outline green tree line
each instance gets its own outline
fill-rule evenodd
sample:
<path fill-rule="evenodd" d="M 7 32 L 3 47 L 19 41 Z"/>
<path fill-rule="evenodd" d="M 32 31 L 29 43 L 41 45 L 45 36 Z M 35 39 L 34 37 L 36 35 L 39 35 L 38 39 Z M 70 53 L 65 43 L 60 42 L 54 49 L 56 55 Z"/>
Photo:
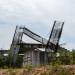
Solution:
<path fill-rule="evenodd" d="M 57 63 L 63 65 L 69 65 L 73 64 L 71 65 L 75 64 L 75 50 L 69 51 L 71 50 L 61 49 L 59 51 L 58 49 L 59 56 L 57 57 L 56 55 L 52 54 L 51 61 L 49 62 L 53 64 Z M 0 54 L 0 68 L 11 67 L 13 67 L 13 60 L 12 62 L 13 59 L 9 50 L 8 56 L 3 56 L 5 55 Z M 19 55 L 17 56 L 17 60 L 15 64 L 15 67 L 22 67 L 23 57 Z"/>

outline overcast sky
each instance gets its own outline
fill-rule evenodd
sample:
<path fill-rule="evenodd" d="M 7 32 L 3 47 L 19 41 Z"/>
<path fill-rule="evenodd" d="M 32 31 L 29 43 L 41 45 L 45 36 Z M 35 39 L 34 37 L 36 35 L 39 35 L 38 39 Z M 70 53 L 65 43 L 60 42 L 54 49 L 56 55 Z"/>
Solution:
<path fill-rule="evenodd" d="M 53 23 L 55 20 L 64 21 L 65 23 L 62 35 L 60 42 L 61 43 L 66 43 L 66 45 L 64 45 L 65 48 L 70 49 L 70 50 L 75 48 L 75 0 L 0 0 L 0 48 L 7 49 L 11 48 L 10 47 L 10 45 L 12 41 L 16 25 L 21 25 L 25 26 L 33 31 L 38 34 L 48 39 Z"/>

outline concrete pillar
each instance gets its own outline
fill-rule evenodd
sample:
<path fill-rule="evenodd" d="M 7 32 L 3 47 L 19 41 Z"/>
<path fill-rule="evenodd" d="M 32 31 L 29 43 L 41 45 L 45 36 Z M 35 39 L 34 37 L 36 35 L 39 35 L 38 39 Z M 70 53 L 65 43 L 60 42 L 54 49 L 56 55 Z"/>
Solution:
<path fill-rule="evenodd" d="M 36 66 L 40 65 L 40 53 L 37 51 L 28 51 L 26 52 L 25 53 L 23 59 L 23 66 L 28 65 Z"/>

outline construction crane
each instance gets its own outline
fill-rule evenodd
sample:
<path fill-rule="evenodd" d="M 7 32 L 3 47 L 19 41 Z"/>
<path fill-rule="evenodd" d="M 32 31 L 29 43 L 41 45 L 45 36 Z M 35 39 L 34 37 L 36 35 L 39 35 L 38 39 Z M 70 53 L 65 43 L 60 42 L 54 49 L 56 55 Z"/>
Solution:
<path fill-rule="evenodd" d="M 37 48 L 46 48 L 46 50 L 44 51 L 49 52 L 49 50 L 53 50 L 55 53 L 57 50 L 57 48 L 59 41 L 62 31 L 64 23 L 65 22 L 61 22 L 55 21 L 50 35 L 49 40 L 47 40 L 41 36 L 38 35 L 27 28 L 25 27 L 20 26 L 16 26 L 16 27 L 13 39 L 10 49 L 13 57 L 13 64 L 15 64 L 18 53 L 22 51 L 20 51 L 21 49 L 19 48 L 21 48 L 20 44 L 22 44 L 24 47 L 36 49 Z M 23 42 L 22 39 L 23 35 L 26 35 L 31 38 L 39 42 L 41 44 L 31 44 Z M 47 58 L 47 57 L 46 56 L 46 58 Z"/>

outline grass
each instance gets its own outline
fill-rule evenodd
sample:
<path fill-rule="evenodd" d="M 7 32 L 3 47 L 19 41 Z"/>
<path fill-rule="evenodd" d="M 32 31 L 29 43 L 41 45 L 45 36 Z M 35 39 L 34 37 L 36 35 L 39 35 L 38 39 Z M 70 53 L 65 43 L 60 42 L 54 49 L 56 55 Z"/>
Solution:
<path fill-rule="evenodd" d="M 54 66 L 50 65 L 46 65 L 48 66 L 43 67 L 45 66 L 34 68 L 33 68 L 30 66 L 26 67 L 28 68 L 15 69 L 9 68 L 11 69 L 0 69 L 0 75 L 75 75 L 75 67 L 71 66 L 67 66 L 63 65 L 65 66 L 59 65 L 52 65 Z"/>

